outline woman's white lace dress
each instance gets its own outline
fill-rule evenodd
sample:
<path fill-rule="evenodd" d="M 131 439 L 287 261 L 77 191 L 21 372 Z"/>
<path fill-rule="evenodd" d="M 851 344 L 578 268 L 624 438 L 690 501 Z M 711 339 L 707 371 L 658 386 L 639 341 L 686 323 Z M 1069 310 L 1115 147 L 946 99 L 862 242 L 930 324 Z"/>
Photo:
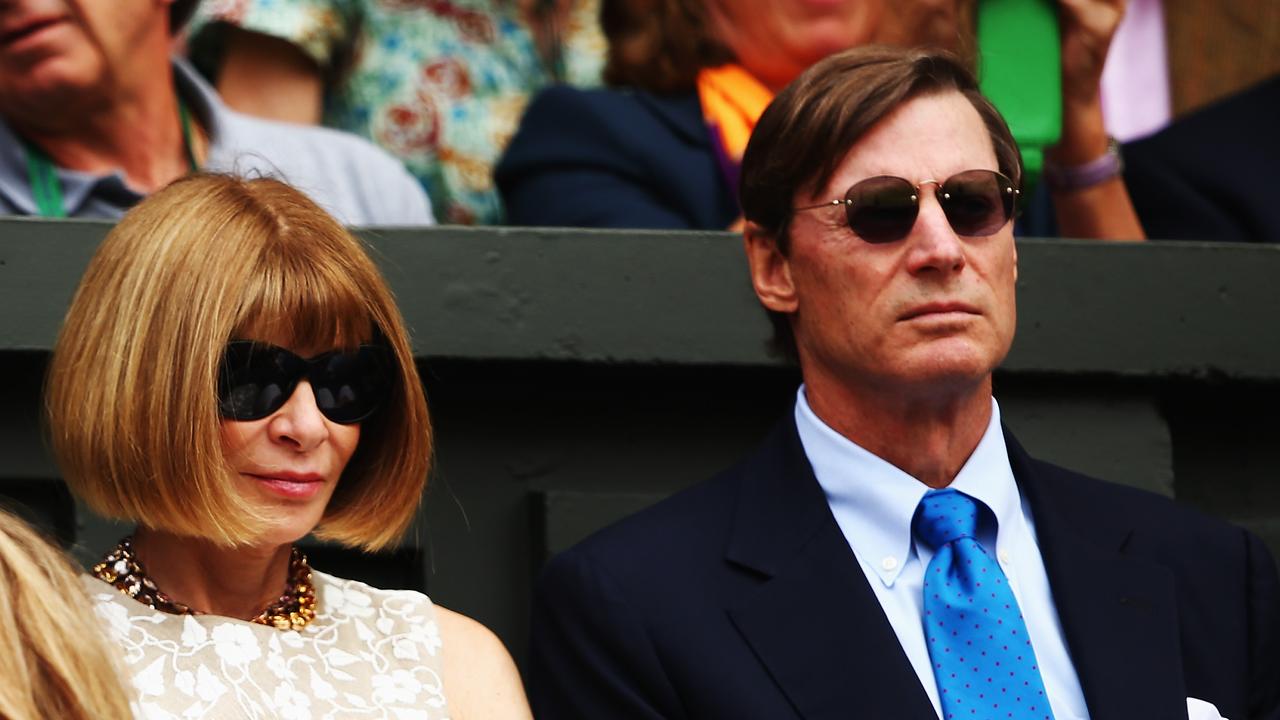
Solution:
<path fill-rule="evenodd" d="M 441 639 L 432 602 L 420 592 L 381 590 L 313 571 L 318 616 L 301 631 L 286 631 L 221 616 L 165 614 L 147 607 L 91 576 L 85 580 L 95 608 L 121 652 L 123 666 L 134 688 L 138 718 L 146 720 L 197 718 L 311 720 L 381 718 L 396 720 L 448 720 L 441 670 Z"/>

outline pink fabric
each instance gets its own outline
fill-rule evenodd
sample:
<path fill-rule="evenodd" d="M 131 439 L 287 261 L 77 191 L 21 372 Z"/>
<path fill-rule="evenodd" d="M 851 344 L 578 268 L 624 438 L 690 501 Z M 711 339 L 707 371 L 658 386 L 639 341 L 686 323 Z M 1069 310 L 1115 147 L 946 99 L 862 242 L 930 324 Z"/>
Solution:
<path fill-rule="evenodd" d="M 1121 141 L 1136 139 L 1150 134 L 1164 127 L 1171 118 L 1171 104 L 1165 28 L 1162 0 L 1130 0 L 1123 20 L 1112 43 L 1102 77 L 1102 99 L 1105 122 L 1109 133 Z"/>

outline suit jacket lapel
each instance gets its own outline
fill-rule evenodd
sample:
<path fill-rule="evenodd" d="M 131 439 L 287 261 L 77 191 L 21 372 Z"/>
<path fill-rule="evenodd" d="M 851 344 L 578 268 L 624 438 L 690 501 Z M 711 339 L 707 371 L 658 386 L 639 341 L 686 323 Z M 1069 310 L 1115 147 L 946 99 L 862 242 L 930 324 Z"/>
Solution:
<path fill-rule="evenodd" d="M 1072 476 L 1032 460 L 1006 430 L 1006 441 L 1014 474 L 1031 507 L 1037 536 L 1064 636 L 1075 666 L 1092 720 L 1122 720 L 1134 718 L 1186 718 L 1186 708 L 1173 577 L 1166 569 L 1123 554 L 1132 533 L 1131 525 L 1104 507 L 1093 506 L 1071 487 Z"/>
<path fill-rule="evenodd" d="M 762 577 L 761 585 L 728 610 L 733 622 L 802 717 L 808 720 L 844 719 L 853 717 L 936 720 L 936 714 L 895 634 L 830 511 L 801 446 L 791 418 L 779 425 L 758 455 L 748 464 L 728 550 L 729 560 Z"/>

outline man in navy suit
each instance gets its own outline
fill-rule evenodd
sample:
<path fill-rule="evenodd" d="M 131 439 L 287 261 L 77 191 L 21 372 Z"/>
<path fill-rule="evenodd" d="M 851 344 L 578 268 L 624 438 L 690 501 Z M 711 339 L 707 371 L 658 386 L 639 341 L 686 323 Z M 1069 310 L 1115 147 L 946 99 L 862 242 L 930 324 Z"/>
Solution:
<path fill-rule="evenodd" d="M 1002 425 L 990 378 L 1014 339 L 1017 255 L 1010 225 L 1022 166 L 1007 126 L 957 61 L 936 53 L 866 48 L 838 54 L 814 66 L 781 94 L 760 119 L 744 157 L 741 196 L 746 221 L 745 245 L 755 292 L 799 362 L 804 382 L 794 407 L 755 453 L 736 466 L 598 534 L 553 560 L 537 584 L 528 689 L 538 718 L 919 719 L 945 718 L 1170 720 L 1191 717 L 1280 720 L 1280 584 L 1273 559 L 1256 537 L 1159 497 L 1092 479 L 1030 458 Z"/>

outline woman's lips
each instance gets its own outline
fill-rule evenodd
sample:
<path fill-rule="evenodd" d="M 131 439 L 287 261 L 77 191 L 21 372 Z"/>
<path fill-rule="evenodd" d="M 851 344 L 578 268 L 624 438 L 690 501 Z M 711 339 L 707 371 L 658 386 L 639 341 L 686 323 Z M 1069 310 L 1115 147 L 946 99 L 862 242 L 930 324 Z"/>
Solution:
<path fill-rule="evenodd" d="M 247 475 L 257 481 L 266 489 L 280 496 L 291 499 L 307 499 L 318 493 L 324 484 L 324 477 L 318 474 L 296 475 L 291 474 L 265 475 L 247 473 Z"/>

